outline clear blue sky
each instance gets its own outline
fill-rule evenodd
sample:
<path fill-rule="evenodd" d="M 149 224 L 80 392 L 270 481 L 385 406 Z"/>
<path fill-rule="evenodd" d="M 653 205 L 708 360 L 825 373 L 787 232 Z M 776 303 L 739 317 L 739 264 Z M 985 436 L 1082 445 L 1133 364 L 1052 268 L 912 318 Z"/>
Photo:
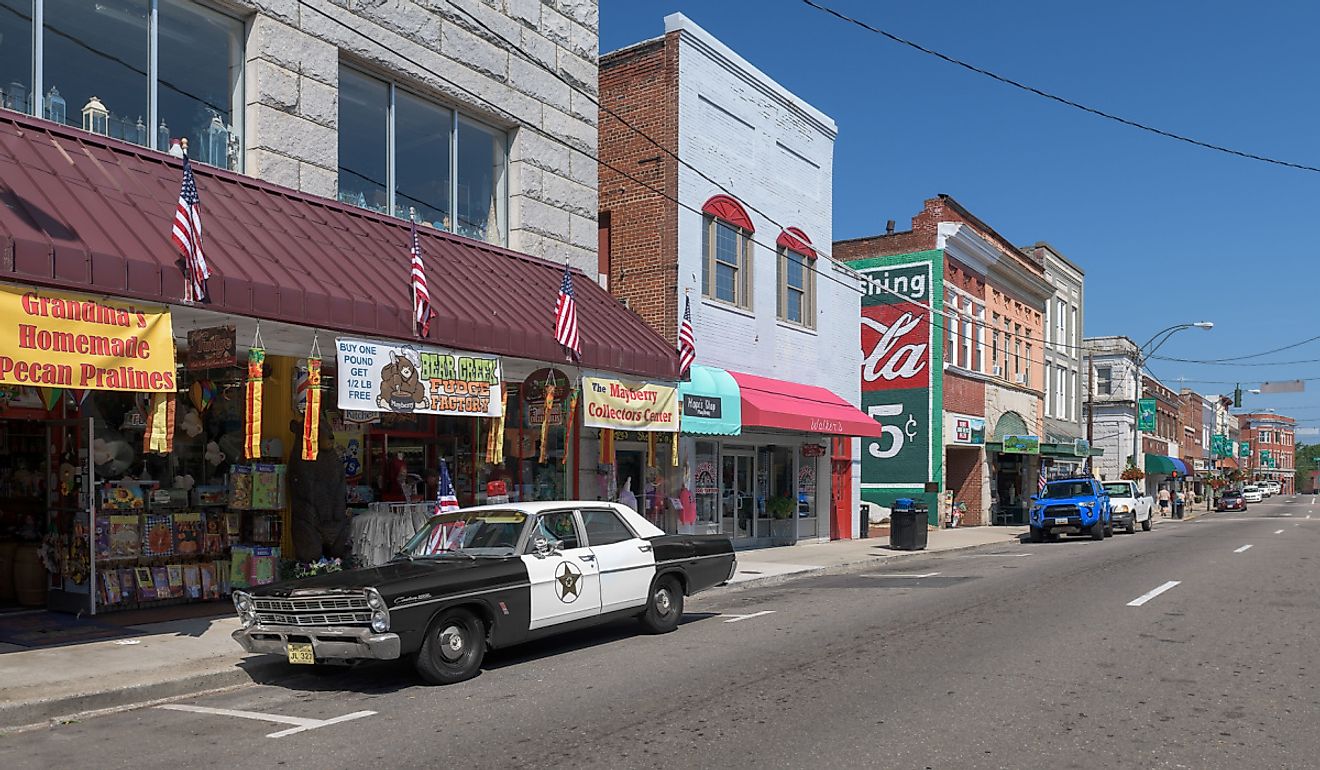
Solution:
<path fill-rule="evenodd" d="M 926 197 L 947 192 L 1016 244 L 1047 240 L 1087 271 L 1086 335 L 1126 334 L 1141 344 L 1163 327 L 1185 321 L 1212 320 L 1214 331 L 1182 331 L 1159 354 L 1200 360 L 1254 353 L 1320 335 L 1320 229 L 1316 225 L 1320 175 L 1231 157 L 1120 126 L 1000 84 L 821 14 L 796 0 L 600 0 L 602 53 L 663 33 L 663 16 L 680 10 L 789 89 L 835 119 L 840 130 L 834 157 L 834 235 L 840 239 L 882 232 L 887 218 L 906 228 Z M 1320 57 L 1315 57 L 1315 30 L 1320 29 L 1320 5 L 1299 0 L 1244 5 L 1222 1 L 1153 3 L 1128 0 L 1091 5 L 1027 0 L 1011 3 L 961 2 L 931 3 L 824 0 L 825 4 L 937 50 L 1061 96 L 1171 131 L 1255 153 L 1320 167 Z M 1202 393 L 1231 392 L 1233 381 L 1252 388 L 1261 381 L 1320 376 L 1319 341 L 1260 361 L 1317 359 L 1316 363 L 1248 368 L 1151 361 L 1151 370 L 1174 388 L 1180 376 Z M 1247 406 L 1272 407 L 1320 427 L 1319 380 L 1302 395 L 1247 396 Z"/>

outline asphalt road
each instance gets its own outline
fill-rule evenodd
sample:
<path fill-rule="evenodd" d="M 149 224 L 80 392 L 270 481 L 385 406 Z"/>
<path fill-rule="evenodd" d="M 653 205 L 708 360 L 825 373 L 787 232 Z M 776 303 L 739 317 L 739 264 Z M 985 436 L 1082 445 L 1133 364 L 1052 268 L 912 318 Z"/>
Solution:
<path fill-rule="evenodd" d="M 480 678 L 448 688 L 424 688 L 400 664 L 363 668 L 331 677 L 307 677 L 176 702 L 181 705 L 290 718 L 281 724 L 221 713 L 145 708 L 0 738 L 0 768 L 98 767 L 535 767 L 1235 768 L 1296 768 L 1320 766 L 1320 664 L 1312 660 L 1320 611 L 1320 508 L 1311 497 L 1275 498 L 1242 514 L 1209 514 L 1190 522 L 1157 522 L 1155 531 L 1106 540 L 1001 546 L 902 560 L 902 574 L 878 570 L 803 579 L 768 588 L 711 592 L 689 601 L 687 621 L 675 634 L 643 637 L 627 622 L 494 654 Z M 276 738 L 278 732 L 344 716 L 352 718 Z"/>

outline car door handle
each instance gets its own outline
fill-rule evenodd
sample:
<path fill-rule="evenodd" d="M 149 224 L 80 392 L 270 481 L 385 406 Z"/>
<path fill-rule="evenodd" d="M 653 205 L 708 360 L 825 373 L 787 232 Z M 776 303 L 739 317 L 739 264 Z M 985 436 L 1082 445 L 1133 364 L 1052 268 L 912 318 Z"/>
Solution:
<path fill-rule="evenodd" d="M 649 545 L 639 545 L 638 550 L 642 552 L 649 552 L 653 551 L 653 546 Z"/>
<path fill-rule="evenodd" d="M 595 558 L 594 555 L 581 555 L 577 558 L 585 562 L 594 562 Z"/>

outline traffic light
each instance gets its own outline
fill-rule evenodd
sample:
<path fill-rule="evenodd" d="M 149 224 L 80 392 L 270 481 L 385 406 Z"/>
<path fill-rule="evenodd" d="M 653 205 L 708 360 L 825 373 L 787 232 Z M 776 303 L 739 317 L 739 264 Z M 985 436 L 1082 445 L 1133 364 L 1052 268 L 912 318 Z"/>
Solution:
<path fill-rule="evenodd" d="M 1235 408 L 1242 408 L 1242 390 L 1239 384 L 1235 389 L 1234 394 L 1234 404 L 1233 404 Z"/>

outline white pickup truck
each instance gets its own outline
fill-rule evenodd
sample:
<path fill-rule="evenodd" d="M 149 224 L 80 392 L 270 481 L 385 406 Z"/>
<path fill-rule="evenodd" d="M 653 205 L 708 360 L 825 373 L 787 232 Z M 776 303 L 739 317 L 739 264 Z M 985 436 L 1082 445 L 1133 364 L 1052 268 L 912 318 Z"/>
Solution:
<path fill-rule="evenodd" d="M 1143 531 L 1151 531 L 1153 524 L 1152 512 L 1155 503 L 1151 496 L 1142 494 L 1136 482 L 1127 480 L 1104 482 L 1103 487 L 1110 496 L 1112 515 L 1112 523 L 1115 530 L 1121 528 L 1130 535 L 1135 532 L 1136 525 L 1140 524 Z"/>

